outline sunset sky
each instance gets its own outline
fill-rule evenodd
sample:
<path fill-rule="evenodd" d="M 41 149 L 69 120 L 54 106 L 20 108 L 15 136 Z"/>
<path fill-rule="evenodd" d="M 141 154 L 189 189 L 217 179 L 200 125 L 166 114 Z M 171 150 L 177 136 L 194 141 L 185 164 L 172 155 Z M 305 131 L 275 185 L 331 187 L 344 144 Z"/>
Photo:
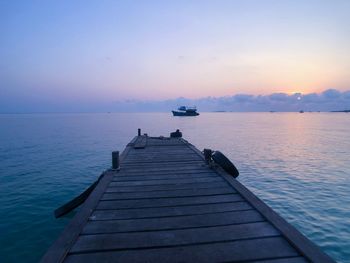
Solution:
<path fill-rule="evenodd" d="M 125 100 L 162 100 L 183 97 L 194 99 L 210 96 L 219 97 L 238 94 L 267 95 L 273 93 L 319 93 L 331 88 L 343 92 L 350 89 L 350 1 L 346 0 L 280 0 L 182 1 L 12 1 L 0 1 L 0 111 L 11 111 L 19 104 L 29 110 L 40 103 L 42 109 L 56 105 L 58 110 L 68 104 L 85 105 L 90 103 L 96 105 Z"/>

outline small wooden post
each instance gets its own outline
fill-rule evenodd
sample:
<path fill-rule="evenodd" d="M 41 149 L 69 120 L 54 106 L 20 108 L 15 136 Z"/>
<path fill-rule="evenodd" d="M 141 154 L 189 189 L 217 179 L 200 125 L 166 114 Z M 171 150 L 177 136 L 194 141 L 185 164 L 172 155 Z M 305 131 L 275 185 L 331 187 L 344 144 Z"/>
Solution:
<path fill-rule="evenodd" d="M 112 169 L 119 169 L 120 164 L 119 161 L 119 151 L 113 151 L 112 154 Z"/>
<path fill-rule="evenodd" d="M 211 161 L 212 154 L 212 150 L 210 149 L 204 149 L 204 151 L 203 151 L 206 163 L 209 164 Z"/>
<path fill-rule="evenodd" d="M 141 130 L 142 129 L 138 128 L 138 136 L 141 136 Z"/>

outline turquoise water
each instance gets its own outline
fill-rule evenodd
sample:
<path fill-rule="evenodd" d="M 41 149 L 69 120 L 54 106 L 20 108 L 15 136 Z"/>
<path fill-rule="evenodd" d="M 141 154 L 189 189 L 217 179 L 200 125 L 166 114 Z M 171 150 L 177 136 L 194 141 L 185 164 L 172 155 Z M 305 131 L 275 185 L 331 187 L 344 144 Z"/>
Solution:
<path fill-rule="evenodd" d="M 98 177 L 101 172 L 110 166 L 111 150 L 123 150 L 125 146 L 137 132 L 137 127 L 151 135 L 167 135 L 178 127 L 183 131 L 184 137 L 200 149 L 207 147 L 223 151 L 236 165 L 241 173 L 239 180 L 243 183 L 331 256 L 339 262 L 350 262 L 350 113 L 204 113 L 194 118 L 173 117 L 167 113 L 112 113 L 110 114 L 58 114 L 0 115 L 0 262 L 37 262 L 46 250 L 56 238 L 73 215 L 58 220 L 53 218 L 53 210 L 79 193 Z"/>

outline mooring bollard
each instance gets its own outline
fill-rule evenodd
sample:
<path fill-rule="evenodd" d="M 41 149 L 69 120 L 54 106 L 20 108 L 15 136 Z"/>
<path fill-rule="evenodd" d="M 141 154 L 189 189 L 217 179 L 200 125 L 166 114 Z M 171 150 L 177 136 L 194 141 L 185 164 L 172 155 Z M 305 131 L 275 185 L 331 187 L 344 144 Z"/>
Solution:
<path fill-rule="evenodd" d="M 141 129 L 139 127 L 138 132 L 138 136 L 141 136 Z"/>
<path fill-rule="evenodd" d="M 212 154 L 212 150 L 210 149 L 204 149 L 203 151 L 206 163 L 209 164 L 211 162 Z"/>
<path fill-rule="evenodd" d="M 113 151 L 112 154 L 112 169 L 119 169 L 120 164 L 119 161 L 120 163 L 119 156 L 119 151 Z"/>

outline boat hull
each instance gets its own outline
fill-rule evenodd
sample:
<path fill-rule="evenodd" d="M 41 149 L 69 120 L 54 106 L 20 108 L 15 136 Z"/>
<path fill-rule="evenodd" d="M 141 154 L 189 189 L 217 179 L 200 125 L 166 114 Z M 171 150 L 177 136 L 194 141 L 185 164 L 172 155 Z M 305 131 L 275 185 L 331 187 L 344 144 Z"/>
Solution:
<path fill-rule="evenodd" d="M 174 117 L 175 116 L 197 116 L 200 114 L 198 113 L 193 111 L 191 112 L 184 112 L 176 111 L 172 111 Z"/>

